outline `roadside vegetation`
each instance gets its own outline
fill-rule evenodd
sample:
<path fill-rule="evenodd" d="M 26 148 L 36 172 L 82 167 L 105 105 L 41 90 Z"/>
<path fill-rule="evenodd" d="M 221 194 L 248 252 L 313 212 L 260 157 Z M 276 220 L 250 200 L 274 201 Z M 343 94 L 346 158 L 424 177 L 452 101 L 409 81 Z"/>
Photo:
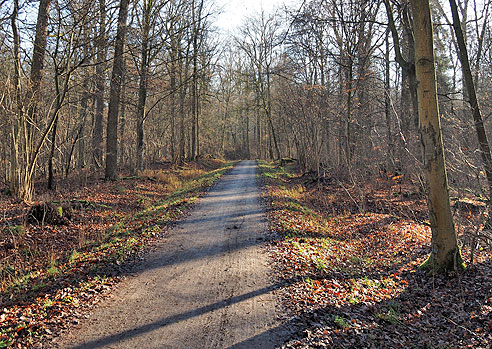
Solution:
<path fill-rule="evenodd" d="M 209 159 L 189 163 L 174 169 L 164 165 L 157 165 L 134 176 L 114 182 L 104 182 L 97 179 L 89 179 L 90 185 L 77 187 L 75 183 L 67 183 L 66 189 L 45 197 L 43 203 L 38 203 L 39 207 L 54 207 L 54 213 L 46 209 L 45 221 L 33 220 L 29 216 L 32 209 L 8 196 L 2 195 L 0 199 L 4 214 L 1 225 L 0 266 L 0 347 L 10 347 L 19 348 L 45 342 L 72 323 L 76 323 L 85 308 L 94 304 L 107 294 L 109 289 L 130 270 L 132 261 L 141 258 L 143 252 L 175 222 L 184 216 L 192 204 L 218 179 L 232 167 L 233 163 Z"/>
<path fill-rule="evenodd" d="M 480 214 L 459 200 L 455 202 L 454 212 L 459 232 L 463 255 L 469 263 L 467 271 L 432 275 L 418 268 L 430 254 L 431 233 L 427 223 L 426 202 L 413 183 L 399 183 L 399 178 L 381 178 L 363 185 L 345 183 L 327 175 L 315 181 L 309 174 L 302 174 L 293 163 L 282 167 L 279 162 L 260 162 L 260 170 L 265 186 L 264 194 L 269 206 L 268 215 L 271 229 L 276 232 L 278 239 L 272 243 L 271 248 L 277 273 L 288 282 L 281 292 L 283 305 L 287 310 L 295 333 L 285 347 L 440 347 L 455 346 L 488 347 L 492 342 L 492 257 L 490 246 L 473 238 L 470 232 L 480 220 Z"/>

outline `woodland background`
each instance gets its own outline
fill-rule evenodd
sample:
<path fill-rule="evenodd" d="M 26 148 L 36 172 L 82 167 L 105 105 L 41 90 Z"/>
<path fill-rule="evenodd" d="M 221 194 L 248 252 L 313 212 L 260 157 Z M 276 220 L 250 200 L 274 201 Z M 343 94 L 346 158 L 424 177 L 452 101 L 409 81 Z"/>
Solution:
<path fill-rule="evenodd" d="M 125 263 L 131 263 L 189 210 L 200 195 L 234 164 L 218 159 L 257 159 L 272 237 L 268 244 L 276 273 L 283 283 L 279 292 L 289 326 L 295 327 L 294 337 L 286 340 L 286 347 L 387 345 L 398 346 L 490 346 L 492 327 L 490 236 L 492 161 L 487 136 L 491 130 L 492 2 L 485 0 L 431 0 L 437 84 L 445 156 L 453 211 L 446 195 L 435 195 L 444 205 L 426 205 L 427 179 L 446 180 L 444 171 L 426 178 L 421 141 L 425 144 L 426 131 L 419 128 L 415 55 L 419 48 L 410 3 L 418 7 L 427 0 L 308 0 L 248 17 L 233 35 L 225 37 L 215 25 L 220 6 L 205 0 L 0 0 L 0 293 L 0 347 L 24 347 L 56 337 L 112 288 L 125 273 Z M 450 241 L 452 254 L 444 263 L 446 273 L 431 276 L 418 267 L 439 248 L 438 236 Z M 427 161 L 439 157 L 440 139 L 426 151 Z M 448 214 L 444 225 L 434 224 L 435 212 Z M 469 264 L 465 273 L 458 272 L 462 257 Z"/>
<path fill-rule="evenodd" d="M 307 1 L 293 8 L 282 8 L 272 14 L 260 13 L 245 20 L 235 35 L 225 39 L 217 33 L 214 23 L 217 5 L 201 0 L 153 0 L 133 1 L 129 5 L 122 59 L 115 68 L 114 56 L 120 3 L 111 1 L 18 1 L 1 2 L 0 87 L 0 180 L 16 195 L 29 200 L 33 198 L 32 181 L 46 179 L 49 187 L 54 187 L 57 178 L 94 171 L 105 166 L 107 154 L 116 152 L 108 148 L 108 131 L 117 134 L 117 171 L 134 173 L 157 161 L 169 161 L 174 164 L 204 156 L 234 158 L 297 159 L 303 168 L 321 177 L 326 173 L 357 182 L 379 175 L 404 176 L 418 182 L 421 172 L 416 101 L 412 88 L 413 34 L 407 1 Z M 486 198 L 485 177 L 470 107 L 467 102 L 451 15 L 446 2 L 431 1 L 434 17 L 439 99 L 449 179 L 453 196 L 471 195 Z M 487 132 L 489 128 L 491 56 L 490 3 L 467 0 L 458 4 L 472 72 Z M 119 69 L 121 92 L 116 118 L 108 119 L 111 90 L 112 71 Z"/>

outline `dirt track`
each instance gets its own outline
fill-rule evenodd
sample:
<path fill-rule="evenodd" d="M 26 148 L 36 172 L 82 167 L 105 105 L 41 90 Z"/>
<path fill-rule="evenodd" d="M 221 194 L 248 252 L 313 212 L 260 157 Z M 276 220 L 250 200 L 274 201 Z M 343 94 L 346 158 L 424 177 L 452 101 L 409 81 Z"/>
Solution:
<path fill-rule="evenodd" d="M 267 258 L 262 245 L 267 232 L 264 211 L 259 201 L 259 192 L 256 181 L 256 162 L 244 160 L 219 182 L 198 204 L 192 214 L 175 227 L 133 275 L 119 285 L 113 297 L 98 307 L 90 317 L 62 339 L 59 345 L 65 348 L 270 348 L 279 343 L 283 331 L 276 319 L 275 301 L 272 292 L 275 286 L 268 274 Z"/>

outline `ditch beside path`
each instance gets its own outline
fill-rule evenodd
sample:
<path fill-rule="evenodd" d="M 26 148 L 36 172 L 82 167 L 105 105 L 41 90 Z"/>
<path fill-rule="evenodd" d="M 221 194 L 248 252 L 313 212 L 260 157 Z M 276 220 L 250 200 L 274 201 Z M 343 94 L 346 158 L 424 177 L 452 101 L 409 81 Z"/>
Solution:
<path fill-rule="evenodd" d="M 257 166 L 255 161 L 242 161 L 230 173 L 223 177 L 197 205 L 191 214 L 169 232 L 159 245 L 137 268 L 136 272 L 117 287 L 112 298 L 105 301 L 85 320 L 59 341 L 60 348 L 273 348 L 281 343 L 284 332 L 277 318 L 275 298 L 272 292 L 277 287 L 269 275 L 268 258 L 263 245 L 267 232 L 266 216 L 260 201 L 260 191 L 256 181 Z"/>

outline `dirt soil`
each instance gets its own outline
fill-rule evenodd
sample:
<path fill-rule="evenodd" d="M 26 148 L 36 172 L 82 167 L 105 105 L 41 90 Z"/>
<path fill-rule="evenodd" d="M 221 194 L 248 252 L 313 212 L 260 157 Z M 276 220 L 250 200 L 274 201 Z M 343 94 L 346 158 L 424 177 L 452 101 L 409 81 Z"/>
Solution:
<path fill-rule="evenodd" d="M 69 333 L 61 337 L 57 344 L 61 348 L 220 348 L 224 347 L 245 348 L 266 348 L 278 346 L 285 333 L 277 317 L 274 291 L 277 287 L 269 272 L 265 243 L 269 238 L 264 210 L 260 202 L 256 176 L 257 170 L 255 161 L 244 161 L 237 166 L 216 185 L 198 204 L 194 211 L 170 232 L 135 270 L 132 276 L 124 280 L 115 290 L 113 297 L 102 303 L 92 314 Z"/>

